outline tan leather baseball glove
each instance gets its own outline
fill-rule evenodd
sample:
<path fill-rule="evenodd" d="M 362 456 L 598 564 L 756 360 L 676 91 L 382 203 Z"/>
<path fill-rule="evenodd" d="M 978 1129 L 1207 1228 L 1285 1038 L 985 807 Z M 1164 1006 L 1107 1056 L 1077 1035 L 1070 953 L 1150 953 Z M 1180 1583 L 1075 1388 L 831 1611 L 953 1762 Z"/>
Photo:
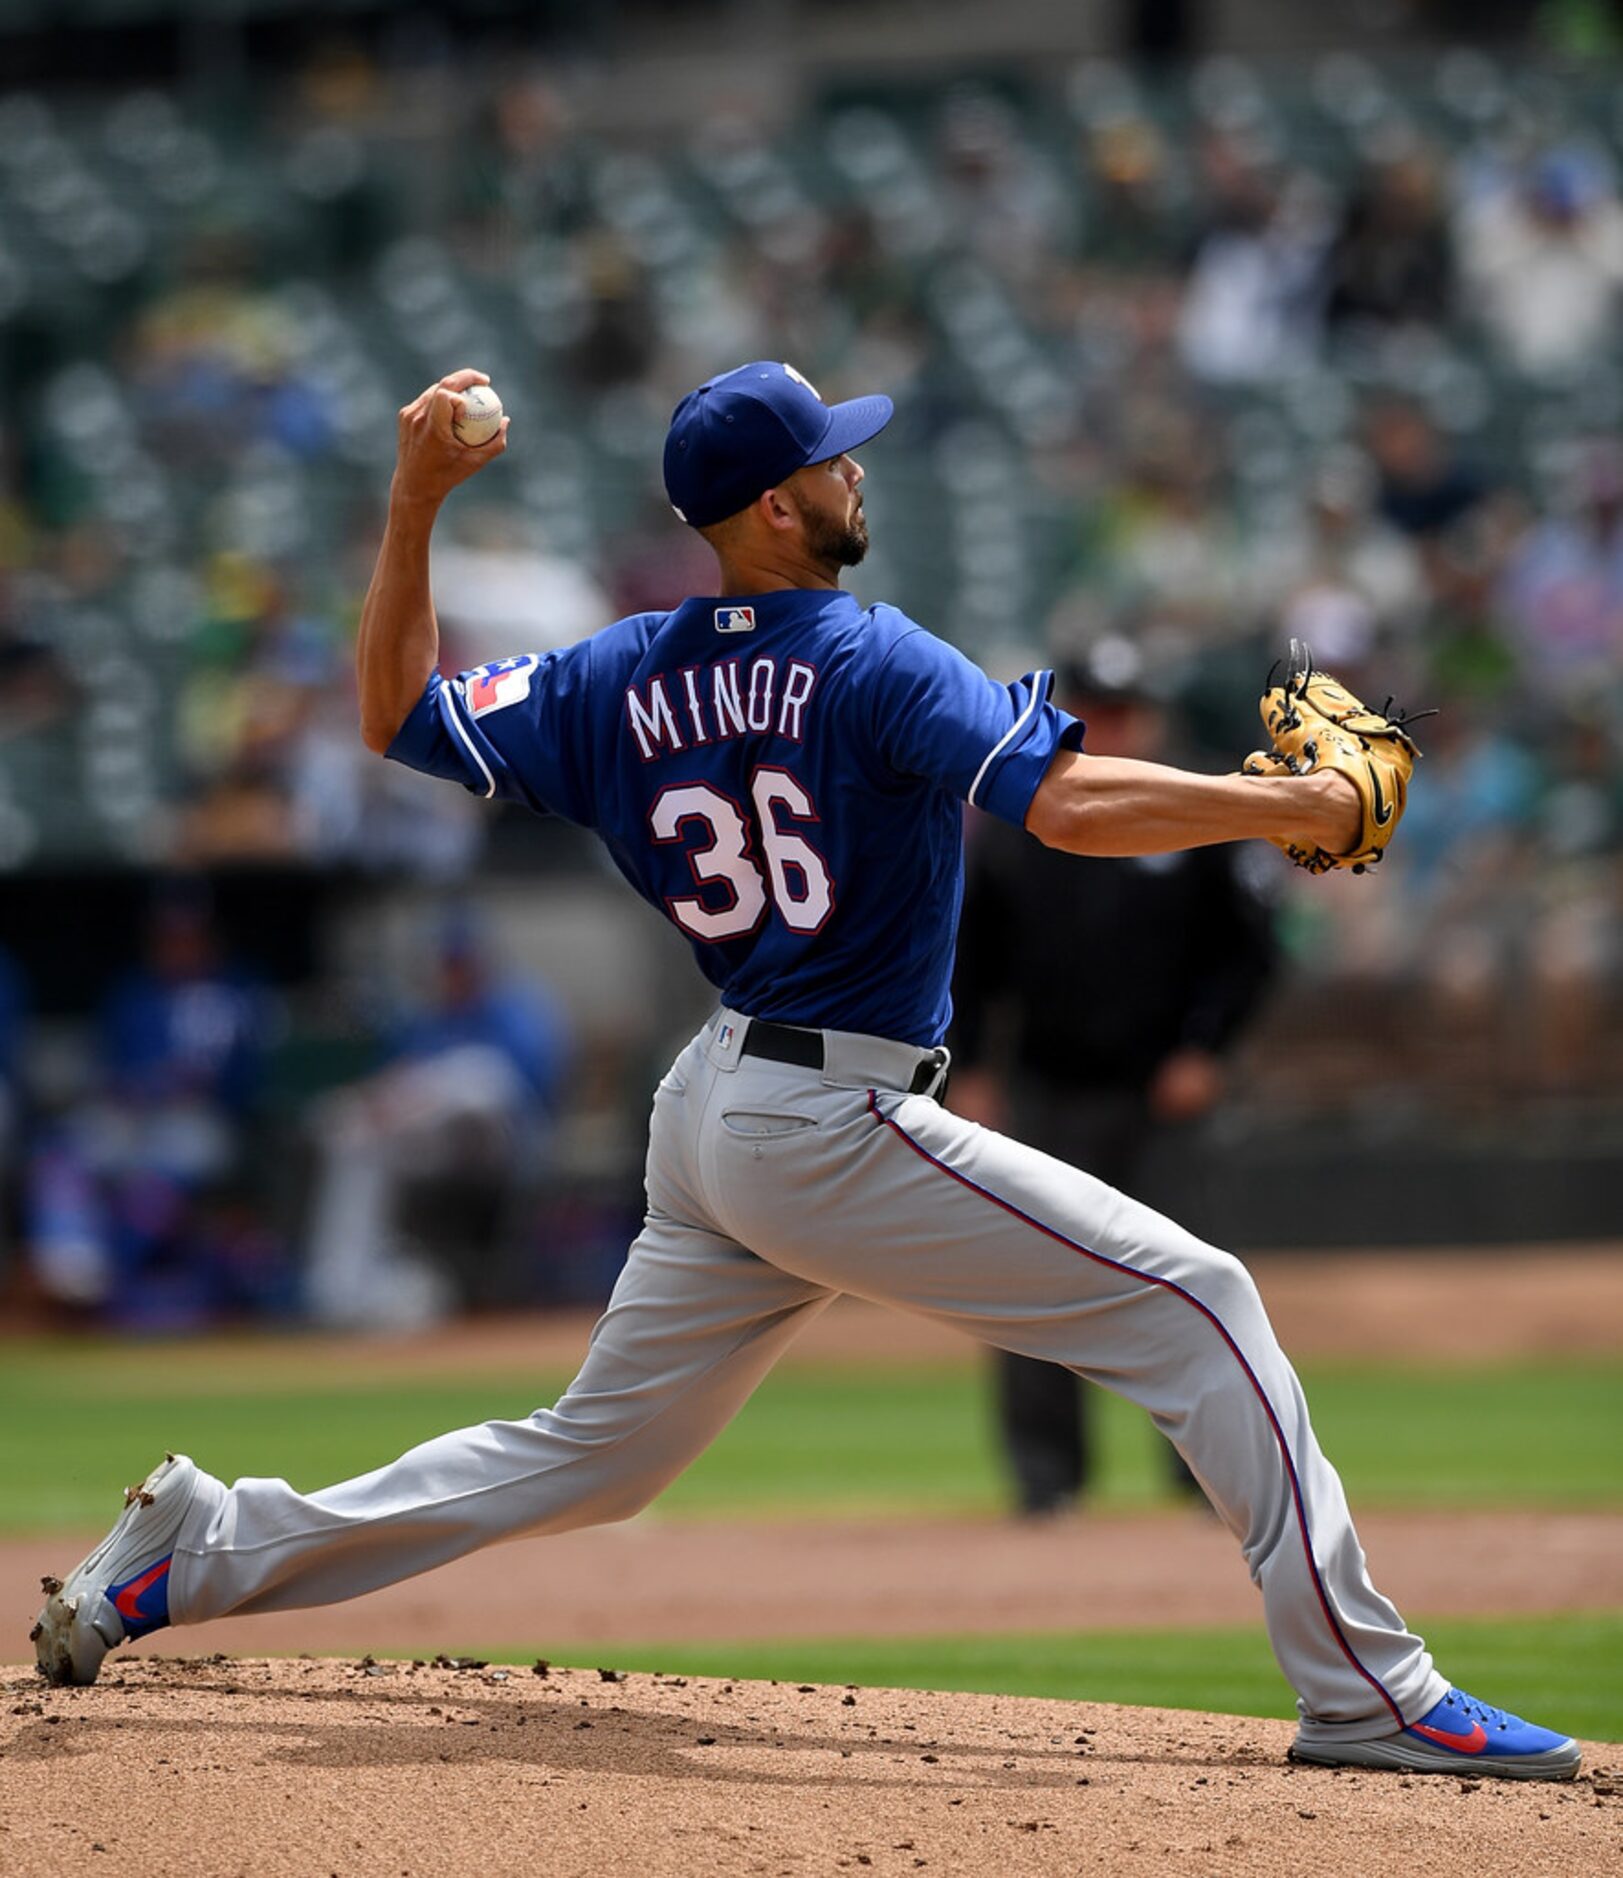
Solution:
<path fill-rule="evenodd" d="M 1390 698 L 1381 712 L 1371 709 L 1330 675 L 1313 669 L 1310 649 L 1293 639 L 1283 681 L 1269 683 L 1258 708 L 1273 748 L 1251 754 L 1241 768 L 1250 775 L 1301 775 L 1331 769 L 1347 777 L 1358 794 L 1363 816 L 1359 838 L 1347 853 L 1337 854 L 1276 839 L 1275 843 L 1294 863 L 1317 875 L 1339 868 L 1360 873 L 1379 862 L 1406 809 L 1409 779 L 1420 752 L 1406 726 L 1434 713 L 1394 714 Z"/>

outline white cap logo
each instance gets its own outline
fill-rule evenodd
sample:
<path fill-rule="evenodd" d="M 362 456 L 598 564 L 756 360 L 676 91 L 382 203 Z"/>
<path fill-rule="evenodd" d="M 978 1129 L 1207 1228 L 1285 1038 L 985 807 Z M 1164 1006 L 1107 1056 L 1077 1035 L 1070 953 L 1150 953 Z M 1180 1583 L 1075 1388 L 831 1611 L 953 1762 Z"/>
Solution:
<path fill-rule="evenodd" d="M 821 395 L 806 377 L 793 366 L 786 362 L 782 362 L 782 368 L 788 376 L 821 401 Z"/>

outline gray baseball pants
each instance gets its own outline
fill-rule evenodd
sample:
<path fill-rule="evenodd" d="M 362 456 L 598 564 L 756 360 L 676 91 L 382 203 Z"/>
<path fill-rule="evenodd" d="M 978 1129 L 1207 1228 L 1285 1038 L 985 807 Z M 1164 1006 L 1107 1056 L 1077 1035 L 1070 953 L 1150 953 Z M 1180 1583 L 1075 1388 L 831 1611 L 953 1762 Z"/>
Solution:
<path fill-rule="evenodd" d="M 648 1214 L 578 1375 L 554 1408 L 439 1436 L 376 1471 L 306 1496 L 279 1479 L 203 1480 L 173 1553 L 170 1605 L 175 1622 L 343 1601 L 503 1539 L 628 1518 L 650 1502 L 727 1424 L 803 1324 L 843 1291 L 925 1315 L 1004 1348 L 1057 1361 L 1141 1404 L 1183 1454 L 1245 1552 L 1279 1663 L 1298 1693 L 1304 1735 L 1322 1740 L 1393 1733 L 1447 1693 L 1428 1653 L 1370 1581 L 1339 1480 L 1314 1439 L 1303 1394 L 1243 1265 L 1090 1176 L 907 1093 L 924 1051 L 871 1037 L 827 1031 L 822 1072 L 740 1055 L 748 1019 L 723 1010 L 682 1053 L 656 1092 L 647 1174 Z"/>

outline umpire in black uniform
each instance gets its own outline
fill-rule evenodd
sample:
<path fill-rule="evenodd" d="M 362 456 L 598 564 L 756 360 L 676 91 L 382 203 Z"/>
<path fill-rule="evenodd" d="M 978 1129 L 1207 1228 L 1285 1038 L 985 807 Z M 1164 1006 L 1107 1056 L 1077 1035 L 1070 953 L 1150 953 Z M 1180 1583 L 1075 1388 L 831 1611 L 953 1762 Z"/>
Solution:
<path fill-rule="evenodd" d="M 1242 852 L 1233 844 L 1138 858 L 1079 858 L 1046 849 L 1016 830 L 981 816 L 972 830 L 954 993 L 956 1016 L 952 1108 L 992 1126 L 1008 1125 L 1019 1138 L 1153 1205 L 1157 1203 L 1150 1152 L 1189 1138 L 1223 1092 L 1222 1055 L 1260 999 L 1274 963 L 1269 906 L 1241 872 Z M 997 1353 L 999 1428 L 1025 1514 L 1045 1514 L 1069 1504 L 1089 1480 L 1090 1454 L 1082 1384 L 1071 1371 L 1041 1360 Z M 1167 756 L 1168 714 L 1145 687 L 1138 650 L 1125 640 L 1107 637 L 1062 677 L 1063 705 L 1086 720 L 1088 751 L 1155 760 Z M 1194 1491 L 1194 1481 L 1169 1443 L 1166 1450 L 1172 1481 Z"/>

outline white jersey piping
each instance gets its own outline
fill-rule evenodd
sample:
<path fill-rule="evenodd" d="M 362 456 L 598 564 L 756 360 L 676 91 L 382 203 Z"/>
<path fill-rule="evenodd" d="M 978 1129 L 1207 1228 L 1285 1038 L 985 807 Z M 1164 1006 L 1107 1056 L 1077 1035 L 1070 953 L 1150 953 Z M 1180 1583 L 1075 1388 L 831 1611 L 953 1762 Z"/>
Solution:
<path fill-rule="evenodd" d="M 454 680 L 445 685 L 448 714 L 453 727 L 484 777 L 487 785 L 485 793 L 486 799 L 493 799 L 496 792 L 495 780 L 491 771 L 474 744 L 460 717 L 456 707 L 456 686 Z"/>
<path fill-rule="evenodd" d="M 1047 698 L 1052 687 L 1053 677 L 1051 670 L 1035 674 L 1030 701 L 1015 722 L 986 756 L 970 787 L 967 798 L 969 805 L 978 807 L 977 792 L 997 758 L 1019 733 L 1032 715 Z"/>

